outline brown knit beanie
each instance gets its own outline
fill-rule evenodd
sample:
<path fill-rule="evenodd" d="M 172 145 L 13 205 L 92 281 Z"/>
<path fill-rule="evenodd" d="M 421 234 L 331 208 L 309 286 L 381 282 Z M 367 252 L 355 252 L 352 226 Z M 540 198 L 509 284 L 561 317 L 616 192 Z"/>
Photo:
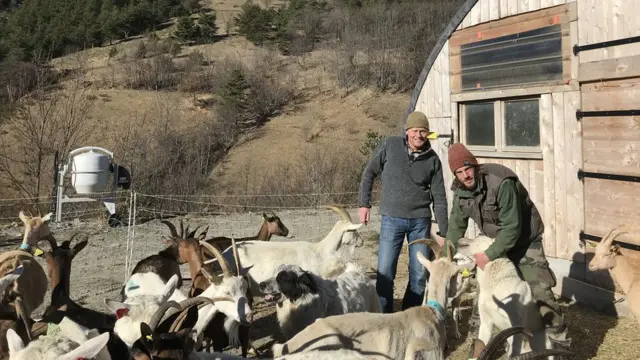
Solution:
<path fill-rule="evenodd" d="M 464 166 L 473 165 L 478 165 L 477 159 L 475 157 L 462 143 L 455 143 L 449 148 L 448 153 L 448 160 L 449 166 L 452 172 L 454 172 L 458 169 Z"/>
<path fill-rule="evenodd" d="M 419 111 L 413 111 L 407 118 L 405 125 L 405 129 L 408 130 L 412 128 L 424 128 L 430 132 L 429 122 L 425 114 Z"/>

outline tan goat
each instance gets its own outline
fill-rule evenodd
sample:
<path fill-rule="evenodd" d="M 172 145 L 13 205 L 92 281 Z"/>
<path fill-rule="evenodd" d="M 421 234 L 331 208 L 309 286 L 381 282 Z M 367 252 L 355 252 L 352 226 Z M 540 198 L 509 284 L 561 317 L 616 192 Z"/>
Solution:
<path fill-rule="evenodd" d="M 627 233 L 630 230 L 630 226 L 620 226 L 609 231 L 596 246 L 590 243 L 590 246 L 595 247 L 595 255 L 588 265 L 590 271 L 603 270 L 608 270 L 611 276 L 620 286 L 625 294 L 629 309 L 633 314 L 638 323 L 640 323 L 640 277 L 634 274 L 634 270 L 625 257 L 620 252 L 619 245 L 613 244 L 613 240 L 621 234 Z"/>

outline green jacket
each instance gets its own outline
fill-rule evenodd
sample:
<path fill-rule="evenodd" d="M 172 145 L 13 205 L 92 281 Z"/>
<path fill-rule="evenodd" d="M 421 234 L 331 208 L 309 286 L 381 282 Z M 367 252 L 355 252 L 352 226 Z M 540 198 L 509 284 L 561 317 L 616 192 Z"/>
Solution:
<path fill-rule="evenodd" d="M 474 191 L 467 190 L 455 180 L 452 186 L 454 197 L 446 238 L 457 248 L 457 242 L 466 233 L 469 217 L 479 226 L 483 234 L 496 239 L 492 245 L 484 252 L 490 260 L 502 257 L 507 257 L 514 261 L 519 261 L 526 252 L 530 244 L 534 241 L 540 241 L 544 230 L 542 219 L 535 205 L 531 200 L 528 193 L 514 172 L 505 166 L 497 164 L 483 164 L 478 167 L 476 187 Z M 443 253 L 446 254 L 446 246 Z"/>

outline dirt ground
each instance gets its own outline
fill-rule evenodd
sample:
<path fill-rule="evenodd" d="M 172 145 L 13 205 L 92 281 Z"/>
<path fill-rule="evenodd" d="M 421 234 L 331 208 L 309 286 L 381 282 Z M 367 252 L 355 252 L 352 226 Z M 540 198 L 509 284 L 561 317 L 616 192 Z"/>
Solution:
<path fill-rule="evenodd" d="M 109 228 L 102 222 L 81 223 L 74 221 L 52 224 L 52 228 L 59 242 L 68 238 L 72 231 L 82 230 L 89 234 L 89 245 L 73 260 L 71 280 L 71 297 L 79 303 L 93 309 L 105 311 L 104 299 L 118 299 L 118 293 L 125 279 L 125 266 L 129 253 L 132 261 L 131 268 L 139 260 L 162 249 L 161 235 L 168 234 L 168 229 L 156 219 L 130 228 Z M 576 304 L 563 302 L 573 340 L 572 349 L 578 352 L 575 359 L 640 359 L 640 334 L 637 324 L 630 318 L 608 316 Z M 293 210 L 276 212 L 291 232 L 288 238 L 276 237 L 271 241 L 319 241 L 331 228 L 337 219 L 335 214 L 326 210 Z M 255 234 L 261 222 L 260 214 L 249 213 L 211 217 L 193 217 L 186 220 L 192 225 L 211 225 L 209 235 L 220 234 L 243 236 Z M 279 337 L 274 308 L 267 305 L 258 298 L 254 304 L 255 318 L 251 333 L 252 342 L 262 352 L 268 349 Z M 377 243 L 379 227 L 379 215 L 374 207 L 372 214 L 372 222 L 360 232 L 365 239 L 365 245 L 357 250 L 356 261 L 366 267 L 374 277 L 377 259 Z M 448 333 L 451 347 L 447 350 L 447 359 L 466 359 L 471 339 L 468 335 L 467 323 L 472 299 L 468 296 L 462 305 L 461 340 L 453 339 L 452 327 L 448 325 Z M 405 245 L 399 262 L 395 293 L 397 310 L 400 306 L 400 300 L 407 282 L 407 253 Z M 0 229 L 0 243 L 5 251 L 19 242 L 23 229 L 20 225 Z M 127 231 L 135 231 L 135 240 L 132 248 L 127 249 Z M 44 303 L 32 316 L 37 318 L 48 304 L 50 292 Z M 186 280 L 182 290 L 187 290 L 191 283 Z M 188 278 L 188 270 L 185 265 L 182 273 Z M 232 353 L 238 354 L 238 349 L 227 349 Z M 349 211 L 355 219 L 355 208 Z M 452 321 L 449 313 L 448 324 Z"/>

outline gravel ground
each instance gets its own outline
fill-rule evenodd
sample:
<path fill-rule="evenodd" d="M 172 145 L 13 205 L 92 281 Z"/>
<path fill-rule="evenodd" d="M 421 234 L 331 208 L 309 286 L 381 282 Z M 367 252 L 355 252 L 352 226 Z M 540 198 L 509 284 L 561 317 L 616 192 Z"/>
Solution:
<path fill-rule="evenodd" d="M 118 299 L 120 290 L 125 278 L 125 271 L 128 258 L 127 253 L 131 254 L 131 269 L 137 261 L 162 249 L 161 236 L 169 233 L 167 227 L 156 219 L 130 228 L 109 228 L 102 222 L 84 222 L 74 221 L 51 225 L 52 229 L 59 242 L 68 238 L 73 231 L 82 230 L 89 234 L 89 245 L 73 260 L 71 280 L 71 297 L 80 304 L 101 311 L 107 311 L 103 299 Z M 573 343 L 571 347 L 579 353 L 576 359 L 640 359 L 640 334 L 637 323 L 630 318 L 615 318 L 575 304 L 564 302 Z M 294 210 L 277 212 L 290 231 L 289 238 L 276 237 L 271 241 L 318 241 L 331 229 L 337 219 L 334 213 L 324 210 Z M 209 235 L 227 235 L 244 236 L 256 234 L 262 220 L 260 214 L 243 214 L 206 217 L 186 217 L 190 225 L 210 225 Z M 255 318 L 251 333 L 252 342 L 261 352 L 268 349 L 279 337 L 274 308 L 268 306 L 257 298 L 254 304 Z M 377 260 L 377 238 L 380 225 L 379 216 L 374 207 L 371 217 L 373 221 L 361 231 L 366 245 L 357 250 L 356 261 L 369 269 L 375 269 Z M 471 342 L 466 322 L 469 316 L 471 301 L 469 296 L 463 303 L 461 328 L 462 338 L 458 340 L 451 337 L 453 331 L 449 328 L 451 346 L 447 351 L 447 359 L 465 359 Z M 396 283 L 396 310 L 399 306 L 407 281 L 407 253 L 405 245 L 400 259 Z M 4 245 L 4 251 L 18 243 L 23 230 L 22 226 L 9 226 L 0 230 L 0 246 Z M 128 249 L 127 242 L 128 234 L 131 230 L 135 231 L 133 247 Z M 45 304 L 32 315 L 37 318 L 49 301 L 50 292 L 48 292 Z M 189 277 L 186 264 L 183 268 L 183 276 Z M 187 290 L 191 283 L 186 280 L 182 290 Z M 238 353 L 237 349 L 228 349 L 232 353 Z M 355 210 L 351 210 L 352 217 L 356 218 Z"/>

